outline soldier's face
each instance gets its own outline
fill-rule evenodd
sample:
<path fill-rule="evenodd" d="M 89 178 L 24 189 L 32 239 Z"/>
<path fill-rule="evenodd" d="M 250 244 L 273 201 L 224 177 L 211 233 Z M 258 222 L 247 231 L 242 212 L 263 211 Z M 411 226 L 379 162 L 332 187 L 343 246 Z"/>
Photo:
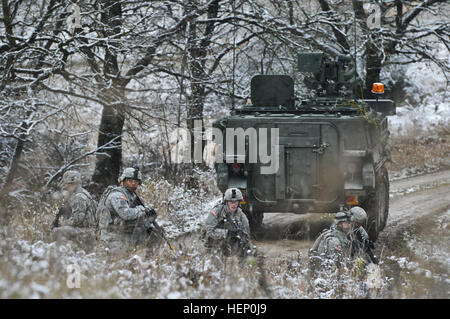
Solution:
<path fill-rule="evenodd" d="M 139 185 L 139 181 L 131 179 L 125 179 L 123 183 L 123 184 L 127 189 L 127 190 L 131 192 L 135 192 L 137 188 Z"/>
<path fill-rule="evenodd" d="M 341 225 L 343 232 L 348 233 L 351 231 L 351 225 L 352 227 L 351 223 L 347 222 L 345 222 L 345 221 L 341 223 Z"/>
<path fill-rule="evenodd" d="M 62 188 L 63 188 L 63 192 L 71 193 L 75 190 L 76 186 L 76 184 L 72 183 L 68 183 L 64 184 Z"/>
<path fill-rule="evenodd" d="M 61 194 L 64 201 L 68 201 L 73 193 L 74 193 L 76 186 L 75 184 L 67 183 L 62 185 L 62 189 Z"/>
<path fill-rule="evenodd" d="M 237 209 L 239 205 L 239 201 L 227 201 L 227 207 L 230 212 L 233 212 L 237 210 L 235 209 Z"/>

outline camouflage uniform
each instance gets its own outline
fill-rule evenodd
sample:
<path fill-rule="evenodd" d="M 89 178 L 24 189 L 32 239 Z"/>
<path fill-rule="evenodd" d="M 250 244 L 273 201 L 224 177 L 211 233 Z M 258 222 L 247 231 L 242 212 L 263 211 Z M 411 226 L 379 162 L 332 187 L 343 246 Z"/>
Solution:
<path fill-rule="evenodd" d="M 64 218 L 66 219 L 61 222 L 61 226 L 83 227 L 90 228 L 96 228 L 97 224 L 96 215 L 96 203 L 88 191 L 79 185 L 74 192 L 65 205 L 69 211 L 68 218 Z"/>
<path fill-rule="evenodd" d="M 148 238 L 144 218 L 146 214 L 146 209 L 143 205 L 137 194 L 128 190 L 125 186 L 110 186 L 103 194 L 99 202 L 97 213 L 99 217 L 99 238 L 113 252 L 125 252 L 128 248 L 133 247 L 145 242 Z M 119 183 L 127 179 L 141 180 L 140 172 L 133 168 L 126 168 L 119 180 Z"/>
<path fill-rule="evenodd" d="M 241 254 L 243 249 L 247 249 L 249 247 L 242 247 L 244 244 L 235 238 L 230 236 L 233 232 L 240 231 L 242 232 L 246 240 L 248 240 L 250 233 L 249 223 L 247 218 L 239 206 L 235 212 L 227 212 L 227 207 L 226 203 L 221 203 L 213 208 L 213 210 L 208 214 L 203 231 L 203 237 L 205 241 L 205 244 L 208 249 L 215 248 L 221 249 L 226 255 L 235 254 Z"/>
<path fill-rule="evenodd" d="M 340 228 L 339 223 L 342 222 L 346 222 L 350 223 L 350 215 L 343 212 L 336 213 L 336 215 L 334 224 L 327 230 L 321 233 L 314 243 L 309 253 L 310 259 L 310 267 L 314 269 L 318 267 L 321 264 L 328 261 L 337 262 L 350 259 L 352 255 L 353 243 L 354 238 L 351 232 L 346 233 Z"/>
<path fill-rule="evenodd" d="M 362 248 L 365 242 L 369 241 L 369 236 L 364 227 L 360 226 L 360 227 L 354 230 L 354 240 L 358 241 L 361 245 Z"/>
<path fill-rule="evenodd" d="M 355 206 L 350 209 L 351 219 L 354 224 L 353 239 L 354 237 L 353 246 L 352 257 L 354 258 L 360 256 L 367 262 L 369 263 L 373 261 L 377 262 L 376 258 L 373 254 L 372 250 L 373 244 L 370 240 L 368 234 L 362 225 L 365 225 L 367 221 L 367 214 L 363 208 Z M 372 253 L 372 258 L 370 257 L 369 252 Z"/>
<path fill-rule="evenodd" d="M 97 225 L 96 209 L 97 205 L 88 191 L 81 187 L 81 176 L 79 172 L 75 171 L 68 171 L 63 175 L 62 184 L 65 187 L 70 186 L 70 191 L 65 190 L 67 199 L 60 209 L 59 216 L 57 215 L 55 227 L 52 231 L 53 240 L 60 241 L 70 240 L 81 246 L 92 246 L 95 242 L 95 229 Z M 59 217 L 63 218 L 59 222 Z"/>
<path fill-rule="evenodd" d="M 318 241 L 317 248 L 317 255 L 322 257 L 329 258 L 333 259 L 339 257 L 350 257 L 351 253 L 352 244 L 352 240 L 349 235 L 340 230 L 336 227 L 334 227 L 323 233 L 319 237 L 316 241 Z"/>
<path fill-rule="evenodd" d="M 145 216 L 145 207 L 141 205 L 137 205 L 137 194 L 129 192 L 124 186 L 111 188 L 106 195 L 101 208 L 99 202 L 99 222 L 100 240 L 106 243 L 109 248 L 114 251 L 124 251 L 130 246 L 134 246 L 140 243 L 144 231 L 142 218 Z"/>

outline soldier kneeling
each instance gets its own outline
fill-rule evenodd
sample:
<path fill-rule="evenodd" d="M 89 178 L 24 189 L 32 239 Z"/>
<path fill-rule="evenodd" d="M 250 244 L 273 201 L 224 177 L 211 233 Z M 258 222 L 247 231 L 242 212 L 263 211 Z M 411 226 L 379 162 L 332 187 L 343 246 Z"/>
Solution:
<path fill-rule="evenodd" d="M 225 256 L 236 255 L 242 257 L 246 257 L 251 250 L 249 241 L 250 231 L 248 219 L 239 206 L 243 198 L 241 191 L 236 188 L 229 188 L 224 194 L 223 202 L 214 207 L 212 211 L 208 214 L 203 231 L 202 236 L 205 241 L 205 245 L 208 250 L 215 249 L 219 249 Z"/>
<path fill-rule="evenodd" d="M 82 248 L 92 248 L 95 244 L 96 240 L 95 235 L 95 229 L 97 225 L 96 211 L 97 205 L 88 191 L 81 186 L 81 175 L 78 171 L 70 170 L 64 173 L 61 183 L 62 193 L 62 204 L 52 224 L 52 231 L 51 235 L 53 240 L 58 241 L 65 241 L 69 240 L 75 243 Z"/>
<path fill-rule="evenodd" d="M 374 247 L 374 243 L 369 239 L 369 236 L 364 227 L 367 222 L 367 214 L 363 208 L 357 206 L 353 206 L 349 211 L 351 215 L 351 220 L 353 224 L 353 248 L 352 257 L 356 257 L 358 256 L 362 257 L 365 262 L 368 263 L 378 264 L 378 259 L 375 255 L 373 251 Z"/>
<path fill-rule="evenodd" d="M 310 275 L 315 278 L 317 271 L 336 266 L 340 267 L 341 262 L 345 262 L 351 259 L 352 251 L 352 241 L 353 243 L 352 230 L 351 215 L 348 211 L 336 213 L 333 225 L 327 230 L 321 233 L 314 243 L 309 252 L 309 261 Z"/>
<path fill-rule="evenodd" d="M 155 210 L 145 207 L 143 203 L 137 194 L 136 191 L 142 180 L 142 175 L 138 169 L 129 167 L 125 169 L 119 179 L 120 186 L 110 186 L 105 190 L 100 199 L 97 212 L 99 220 L 99 240 L 113 253 L 125 253 L 131 248 L 135 248 L 139 245 L 144 244 L 147 248 L 156 243 L 156 239 L 150 235 L 156 232 L 155 225 L 156 214 Z"/>

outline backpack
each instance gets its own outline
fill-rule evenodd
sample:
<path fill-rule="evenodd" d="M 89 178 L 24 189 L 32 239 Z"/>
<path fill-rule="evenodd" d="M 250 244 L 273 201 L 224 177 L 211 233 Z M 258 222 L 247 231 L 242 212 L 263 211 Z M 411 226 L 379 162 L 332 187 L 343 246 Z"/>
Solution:
<path fill-rule="evenodd" d="M 88 199 L 89 203 L 88 208 L 89 222 L 89 226 L 94 228 L 95 230 L 98 226 L 97 206 L 97 202 L 93 199 L 91 195 L 87 190 L 83 189 L 82 192 L 83 195 Z"/>
<path fill-rule="evenodd" d="M 312 247 L 310 248 L 309 253 L 310 256 L 317 256 L 318 254 L 318 249 L 321 242 L 331 235 L 331 233 L 332 229 L 327 229 L 323 231 L 322 231 L 315 241 Z"/>
<path fill-rule="evenodd" d="M 111 216 L 111 212 L 110 211 L 106 206 L 106 200 L 110 194 L 118 188 L 118 186 L 113 185 L 109 185 L 102 194 L 99 200 L 96 211 L 97 224 L 97 228 L 100 229 L 105 229 L 107 228 L 109 224 L 113 223 L 113 217 L 115 217 L 116 216 Z"/>

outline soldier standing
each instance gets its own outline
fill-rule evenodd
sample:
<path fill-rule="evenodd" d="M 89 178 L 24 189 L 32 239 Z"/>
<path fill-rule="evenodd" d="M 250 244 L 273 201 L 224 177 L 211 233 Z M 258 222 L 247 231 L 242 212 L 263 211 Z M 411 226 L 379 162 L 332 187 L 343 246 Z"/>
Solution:
<path fill-rule="evenodd" d="M 97 212 L 99 220 L 99 239 L 109 247 L 113 253 L 118 252 L 124 252 L 130 247 L 135 247 L 140 244 L 146 242 L 149 233 L 156 218 L 156 213 L 154 209 L 150 209 L 144 206 L 136 191 L 142 180 L 142 175 L 138 169 L 130 167 L 131 168 L 125 168 L 118 181 L 122 186 L 109 186 L 102 195 L 99 203 Z"/>
<path fill-rule="evenodd" d="M 70 170 L 64 173 L 61 184 L 63 202 L 52 224 L 52 235 L 55 240 L 68 239 L 77 241 L 77 239 L 88 244 L 88 241 L 95 242 L 95 229 L 97 225 L 96 209 L 97 205 L 88 191 L 81 186 L 81 175 L 78 171 Z"/>
<path fill-rule="evenodd" d="M 203 236 L 207 249 L 218 248 L 227 256 L 232 255 L 237 255 L 243 257 L 247 256 L 250 248 L 249 239 L 250 231 L 248 219 L 239 206 L 243 198 L 241 191 L 236 188 L 230 188 L 225 191 L 224 195 L 223 202 L 214 207 L 212 211 L 208 214 L 203 231 Z"/>

